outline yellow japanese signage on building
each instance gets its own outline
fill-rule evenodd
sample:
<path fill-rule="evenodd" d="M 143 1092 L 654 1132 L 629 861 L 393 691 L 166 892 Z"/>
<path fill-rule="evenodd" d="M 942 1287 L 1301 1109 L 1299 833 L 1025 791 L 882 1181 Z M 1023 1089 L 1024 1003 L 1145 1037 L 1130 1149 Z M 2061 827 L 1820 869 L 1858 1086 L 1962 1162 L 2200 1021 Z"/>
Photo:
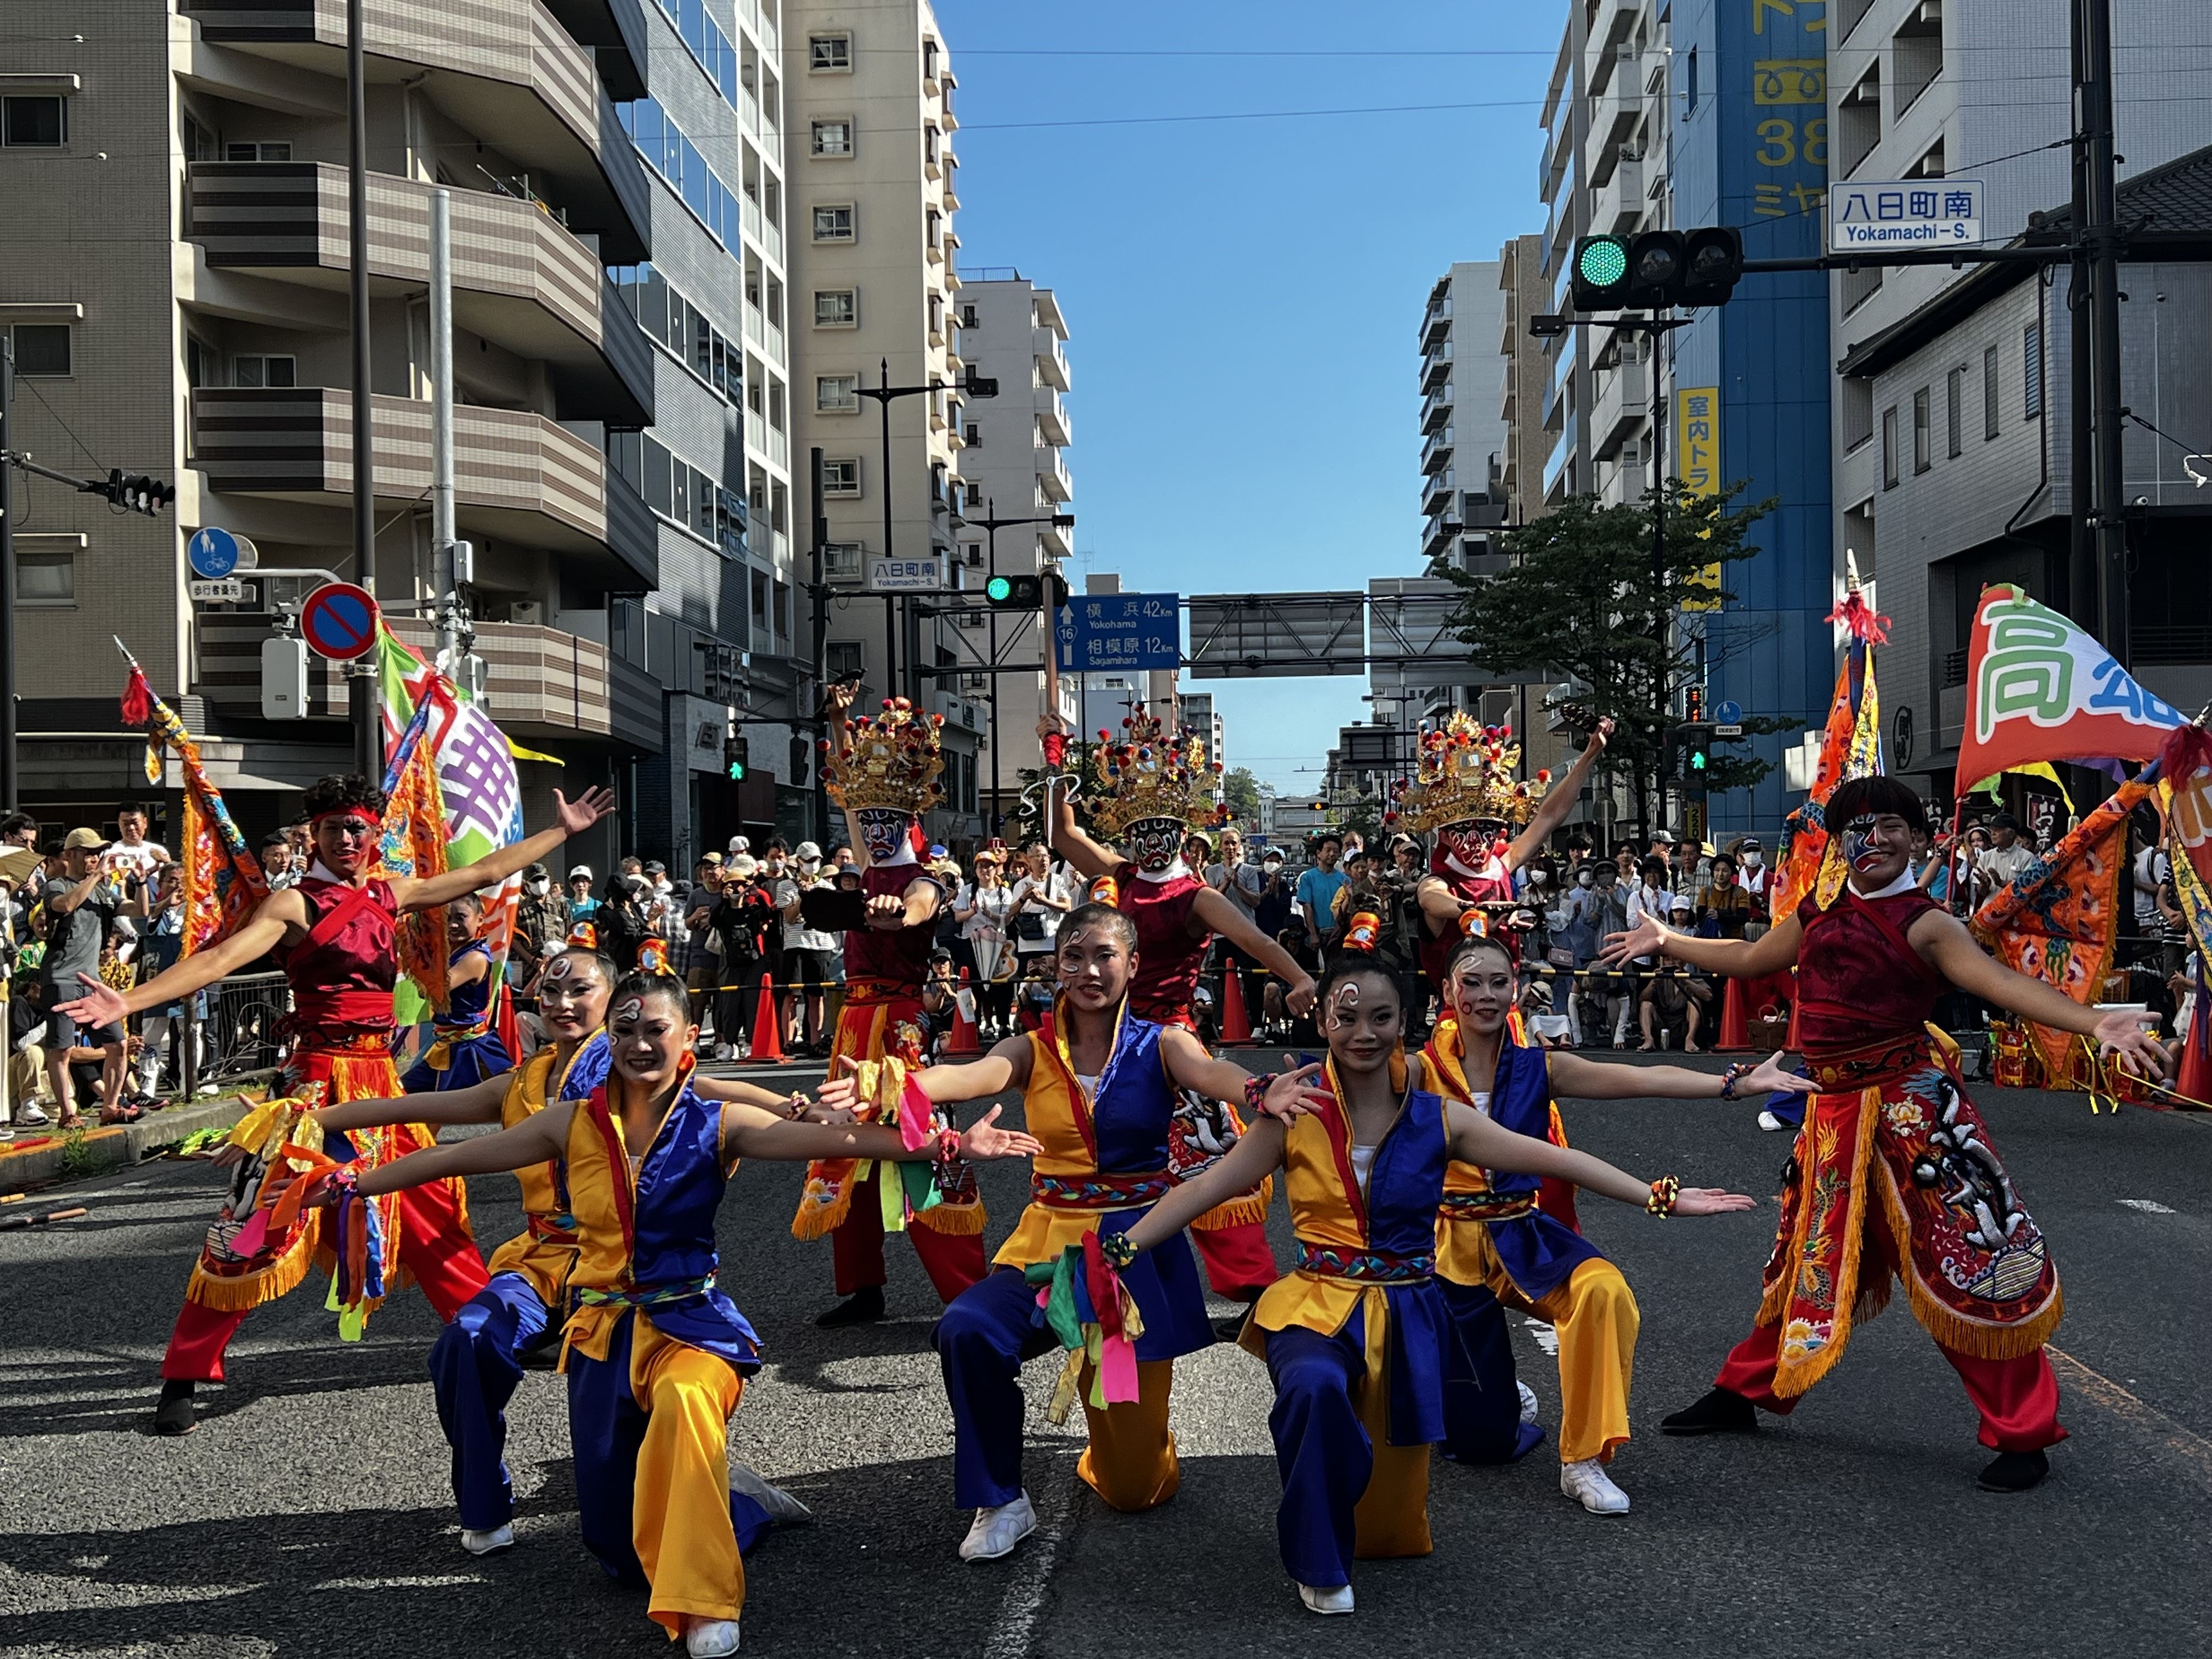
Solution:
<path fill-rule="evenodd" d="M 1677 387 L 1675 392 L 1674 471 L 1686 494 L 1701 496 L 1716 495 L 1721 489 L 1720 401 L 1718 387 Z M 1709 601 L 1685 602 L 1684 611 L 1717 611 L 1720 609 L 1721 565 L 1717 562 L 1705 567 L 1692 579 L 1696 585 L 1711 589 L 1716 596 Z"/>

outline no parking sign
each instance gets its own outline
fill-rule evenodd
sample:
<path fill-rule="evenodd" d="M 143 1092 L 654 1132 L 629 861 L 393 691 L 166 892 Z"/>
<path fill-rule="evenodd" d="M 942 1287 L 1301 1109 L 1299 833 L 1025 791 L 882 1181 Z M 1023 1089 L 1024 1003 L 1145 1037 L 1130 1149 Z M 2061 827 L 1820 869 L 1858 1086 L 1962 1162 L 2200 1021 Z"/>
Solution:
<path fill-rule="evenodd" d="M 317 588 L 302 605 L 300 618 L 301 636 L 312 649 L 328 659 L 343 661 L 365 656 L 374 647 L 379 614 L 375 599 L 363 588 L 352 583 L 331 582 Z"/>

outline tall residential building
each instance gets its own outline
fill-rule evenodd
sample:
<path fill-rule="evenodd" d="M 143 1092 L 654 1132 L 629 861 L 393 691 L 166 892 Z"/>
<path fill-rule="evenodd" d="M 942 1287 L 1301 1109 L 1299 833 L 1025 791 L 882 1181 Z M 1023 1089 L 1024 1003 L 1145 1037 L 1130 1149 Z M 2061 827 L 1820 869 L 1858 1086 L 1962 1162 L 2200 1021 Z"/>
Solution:
<path fill-rule="evenodd" d="M 1072 556 L 1072 530 L 1050 520 L 1071 514 L 1072 482 L 1064 452 L 1073 437 L 1064 395 L 1069 391 L 1068 328 L 1055 294 L 1008 270 L 980 270 L 963 275 L 957 299 L 959 353 L 970 373 L 998 383 L 997 398 L 972 399 L 965 405 L 961 465 L 964 518 L 957 544 L 965 589 L 977 594 L 991 575 L 1037 574 Z M 984 673 L 993 665 L 1041 665 L 1048 643 L 1041 617 L 975 609 L 960 612 L 957 647 L 965 672 L 959 683 L 964 695 L 992 709 L 978 770 L 987 823 L 1012 816 L 1021 772 L 1042 763 L 1036 726 L 1042 711 L 1042 672 Z M 1062 718 L 1077 718 L 1078 689 L 1073 677 L 1060 685 Z M 988 532 L 988 521 L 1039 520 Z"/>
<path fill-rule="evenodd" d="M 739 362 L 738 186 L 750 177 L 729 112 L 734 74 L 773 33 L 668 27 L 649 9 L 532 0 L 466 11 L 412 4 L 372 8 L 366 28 L 377 538 L 371 572 L 354 567 L 343 9 L 189 0 L 174 8 L 87 0 L 64 35 L 0 42 L 8 107 L 0 193 L 15 254 L 0 274 L 0 307 L 25 366 L 14 441 L 46 461 L 165 474 L 179 485 L 173 516 L 118 517 L 58 489 L 33 487 L 18 594 L 38 615 L 19 629 L 24 802 L 52 824 L 100 821 L 135 793 L 142 744 L 117 730 L 115 632 L 202 736 L 211 771 L 249 834 L 275 824 L 301 784 L 350 763 L 343 681 L 318 661 L 301 720 L 263 717 L 262 646 L 291 624 L 301 582 L 249 576 L 243 602 L 192 605 L 185 592 L 185 538 L 211 526 L 255 541 L 261 565 L 370 577 L 398 635 L 428 647 L 430 346 L 424 305 L 430 189 L 452 191 L 458 518 L 476 553 L 467 601 L 493 714 L 519 742 L 566 763 L 521 766 L 526 813 L 544 822 L 552 787 L 615 783 L 625 811 L 586 844 L 673 854 L 744 816 L 745 803 L 691 787 L 720 766 L 719 726 L 746 650 L 774 651 L 776 635 L 750 632 L 744 441 L 733 406 L 753 376 Z M 715 754 L 676 761 L 677 745 L 698 743 L 694 702 L 711 711 Z M 641 166 L 634 133 L 672 189 Z"/>
<path fill-rule="evenodd" d="M 1224 720 L 1216 707 L 1214 693 L 1186 691 L 1178 692 L 1178 723 L 1184 732 L 1204 743 L 1207 764 L 1219 764 L 1224 777 L 1231 764 L 1226 752 Z M 1224 787 L 1217 781 L 1214 794 L 1217 800 L 1223 799 Z"/>
<path fill-rule="evenodd" d="M 955 76 L 935 15 L 925 0 L 863 5 L 822 0 L 784 0 L 785 94 L 791 134 L 798 450 L 823 449 L 830 546 L 826 575 L 839 592 L 829 615 L 828 673 L 860 673 L 866 698 L 914 694 L 920 707 L 945 715 L 946 806 L 930 817 L 929 833 L 945 842 L 979 834 L 976 762 L 983 710 L 935 672 L 957 663 L 957 631 L 942 595 L 907 596 L 888 603 L 869 589 L 871 561 L 941 561 L 951 574 L 963 501 L 958 465 L 967 415 L 957 329 Z M 861 387 L 934 387 L 890 401 L 887 457 L 880 407 Z"/>
<path fill-rule="evenodd" d="M 1507 427 L 1503 409 L 1507 363 L 1498 347 L 1503 303 L 1498 261 L 1455 263 L 1432 287 L 1421 319 L 1419 372 L 1423 532 L 1421 552 L 1427 563 L 1480 571 L 1493 555 L 1490 534 L 1504 523 L 1502 494 Z"/>
<path fill-rule="evenodd" d="M 1503 246 L 1498 263 L 1500 301 L 1498 352 L 1504 362 L 1499 414 L 1504 428 L 1498 477 L 1499 501 L 1507 526 L 1528 523 L 1548 509 L 1541 487 L 1548 449 L 1542 419 L 1549 367 L 1543 342 L 1528 331 L 1528 318 L 1548 311 L 1551 289 L 1543 270 L 1545 241 L 1540 235 L 1512 238 Z"/>

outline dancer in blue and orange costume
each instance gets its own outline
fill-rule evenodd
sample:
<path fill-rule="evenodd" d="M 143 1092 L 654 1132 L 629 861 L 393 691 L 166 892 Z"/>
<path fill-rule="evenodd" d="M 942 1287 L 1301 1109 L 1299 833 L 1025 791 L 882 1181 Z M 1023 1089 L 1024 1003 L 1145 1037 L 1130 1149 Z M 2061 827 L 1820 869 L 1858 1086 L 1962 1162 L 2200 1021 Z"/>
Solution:
<path fill-rule="evenodd" d="M 1960 1376 L 1981 1419 L 1980 1443 L 1996 1454 L 1978 1476 L 1983 1488 L 2012 1492 L 2035 1486 L 2048 1472 L 2047 1448 L 2063 1438 L 2056 1381 L 2043 1347 L 2061 1318 L 2062 1296 L 2045 1237 L 2026 1209 L 1957 1071 L 1954 1048 L 1928 1021 L 1940 996 L 1953 987 L 2043 1024 L 2086 1036 L 2142 1075 L 2164 1076 L 2166 1057 L 2129 1010 L 2101 1013 L 2000 963 L 1913 880 L 1910 855 L 1926 823 L 1917 793 L 1894 779 L 1874 775 L 1839 783 L 1825 806 L 1830 839 L 1812 891 L 1758 942 L 1702 939 L 1674 933 L 1652 917 L 1607 941 L 1605 960 L 1660 953 L 1718 973 L 1752 978 L 1797 968 L 1799 1031 L 1814 1091 L 1789 1166 L 1780 1223 L 1753 1331 L 1729 1354 L 1707 1395 L 1661 1424 L 1672 1435 L 1753 1430 L 1759 1410 L 1784 1414 L 1842 1358 L 1855 1324 L 1887 1304 L 1893 1275 L 1903 1280 L 1913 1313 Z"/>
<path fill-rule="evenodd" d="M 1580 1234 L 1538 1208 L 1536 1177 L 1452 1162 L 1437 1222 L 1437 1277 L 1458 1334 L 1446 1405 L 1444 1455 L 1462 1462 L 1504 1462 L 1530 1450 L 1541 1432 L 1520 1419 L 1504 1306 L 1548 1322 L 1556 1329 L 1562 1410 L 1559 1439 L 1562 1492 L 1596 1515 L 1627 1513 L 1631 1503 L 1606 1472 L 1617 1449 L 1629 1440 L 1628 1399 L 1640 1316 L 1622 1273 Z M 1446 1099 L 1466 1103 L 1503 1127 L 1561 1144 L 1554 1096 L 1595 1099 L 1736 1099 L 1740 1092 L 1802 1088 L 1781 1055 L 1716 1074 L 1676 1066 L 1605 1064 L 1529 1044 L 1510 1025 L 1519 982 L 1508 947 L 1494 936 L 1463 939 L 1443 966 L 1446 1013 L 1421 1053 L 1424 1086 Z"/>
<path fill-rule="evenodd" d="M 428 1358 L 441 1425 L 453 1451 L 453 1477 L 465 1551 L 480 1556 L 513 1546 L 513 1490 L 505 1465 L 506 1407 L 521 1378 L 525 1357 L 550 1342 L 568 1304 L 568 1279 L 577 1260 L 577 1235 L 561 1160 L 518 1169 L 526 1230 L 499 1248 L 489 1262 L 489 1283 L 445 1326 Z M 586 1097 L 607 1079 L 610 1050 L 603 1030 L 617 972 L 611 959 L 591 948 L 571 948 L 548 961 L 538 979 L 538 1005 L 550 1043 L 517 1068 L 471 1086 L 385 1100 L 360 1100 L 323 1109 L 315 1115 L 327 1133 L 420 1121 L 434 1126 L 482 1122 L 511 1128 L 556 1101 Z M 805 1507 L 740 1465 L 733 1468 L 732 1511 L 742 1547 L 777 1521 L 804 1519 Z M 702 1097 L 787 1111 L 803 1100 L 782 1098 L 744 1083 L 702 1079 L 693 1085 Z"/>
<path fill-rule="evenodd" d="M 1317 997 L 1328 1048 L 1322 1103 L 1285 1124 L 1271 1114 L 1255 1123 L 1213 1170 L 1173 1191 L 1127 1231 L 1102 1242 L 1102 1252 L 1118 1267 L 1164 1242 L 1209 1202 L 1277 1166 L 1285 1169 L 1298 1265 L 1259 1300 L 1244 1329 L 1243 1346 L 1267 1358 L 1277 1395 L 1270 1421 L 1285 1493 L 1276 1517 L 1279 1552 L 1304 1605 L 1319 1614 L 1352 1612 L 1351 1560 L 1427 1554 L 1431 1547 L 1426 1510 L 1430 1446 L 1443 1439 L 1452 1318 L 1436 1281 L 1436 1218 L 1450 1162 L 1555 1176 L 1663 1216 L 1712 1214 L 1753 1209 L 1751 1197 L 1684 1187 L 1672 1176 L 1646 1184 L 1597 1158 L 1504 1128 L 1471 1108 L 1419 1088 L 1402 1048 L 1404 1013 L 1395 979 L 1370 957 L 1347 951 L 1324 973 Z M 1263 1100 L 1279 1079 L 1261 1077 L 1249 1086 Z"/>
<path fill-rule="evenodd" d="M 490 944 L 477 936 L 484 909 L 482 894 L 472 891 L 453 902 L 447 913 L 452 951 L 447 967 L 448 1008 L 433 1018 L 433 1042 L 403 1078 L 403 1088 L 409 1095 L 468 1088 L 510 1070 L 515 1062 L 494 1021 L 502 990 Z"/>
<path fill-rule="evenodd" d="M 927 1038 L 921 999 L 939 915 L 948 896 L 920 860 L 921 814 L 942 801 L 941 715 L 921 714 L 902 699 L 886 700 L 881 713 L 855 726 L 850 719 L 853 688 L 839 683 L 824 695 L 832 732 L 823 754 L 825 792 L 844 811 L 865 896 L 865 921 L 845 933 L 846 992 L 834 1037 L 829 1075 L 838 1076 L 842 1060 L 922 1062 Z M 811 1165 L 792 1231 L 801 1240 L 831 1238 L 837 1304 L 815 1322 L 833 1328 L 884 1317 L 884 1232 L 904 1231 L 940 1299 L 946 1304 L 985 1276 L 984 1206 L 970 1171 L 947 1170 L 934 1204 L 924 1210 L 869 1159 L 825 1158 Z"/>
<path fill-rule="evenodd" d="M 106 1024 L 187 997 L 266 954 L 285 972 L 295 1005 L 288 1026 L 294 1046 L 275 1098 L 240 1124 L 225 1154 L 245 1165 L 240 1179 L 255 1179 L 262 1162 L 304 1133 L 308 1152 L 324 1152 L 310 1108 L 363 1097 L 387 1097 L 400 1092 L 392 1054 L 399 916 L 448 904 L 556 852 L 568 837 L 586 832 L 613 806 L 611 793 L 593 789 L 573 804 L 556 792 L 556 825 L 456 871 L 424 878 L 375 875 L 386 798 L 363 777 L 324 777 L 305 793 L 316 858 L 297 885 L 270 894 L 235 932 L 125 994 L 84 977 L 84 995 L 64 1009 L 82 1023 Z M 194 1429 L 197 1383 L 222 1380 L 227 1346 L 250 1310 L 295 1288 L 313 1261 L 336 1261 L 318 1214 L 303 1212 L 280 1231 L 266 1224 L 269 1212 L 234 1207 L 234 1219 L 214 1229 L 194 1267 L 164 1361 L 155 1432 L 182 1435 Z M 469 1231 L 464 1190 L 448 1182 L 377 1206 L 383 1252 L 420 1285 L 442 1318 L 449 1319 L 485 1285 L 487 1275 Z M 429 1127 L 416 1122 L 362 1133 L 328 1152 L 374 1164 L 432 1143 Z M 256 1241 L 248 1252 L 229 1248 L 241 1237 Z"/>
<path fill-rule="evenodd" d="M 1102 729 L 1094 762 L 1099 793 L 1091 814 L 1098 834 L 1127 845 L 1127 856 L 1080 829 L 1067 791 L 1057 794 L 1054 844 L 1078 870 L 1113 884 L 1110 902 L 1133 920 L 1137 930 L 1137 966 L 1129 996 L 1133 1011 L 1146 1021 L 1197 1030 L 1192 1004 L 1203 963 L 1215 937 L 1220 937 L 1282 980 L 1291 1012 L 1304 1015 L 1312 1006 L 1315 981 L 1277 940 L 1264 934 L 1233 901 L 1209 886 L 1185 864 L 1182 851 L 1192 829 L 1214 819 L 1217 763 L 1208 767 L 1202 741 L 1170 733 L 1140 704 L 1124 721 L 1120 739 Z M 1277 1280 L 1277 1267 L 1263 1228 L 1273 1188 L 1264 1179 L 1253 1191 L 1234 1194 L 1190 1227 L 1214 1291 L 1227 1299 L 1250 1303 Z M 1243 1127 L 1237 1106 L 1187 1094 L 1171 1146 L 1171 1166 L 1178 1180 L 1197 1176 L 1224 1151 Z M 1049 716 L 1040 732 L 1059 728 Z"/>
<path fill-rule="evenodd" d="M 955 1504 L 975 1512 L 958 1555 L 966 1561 L 1008 1554 L 1036 1525 L 1036 1510 L 1021 1481 L 1024 1407 L 1018 1376 L 1022 1364 L 1054 1345 L 1054 1334 L 1030 1275 L 1048 1273 L 1072 1248 L 1127 1230 L 1171 1187 L 1167 1146 L 1181 1089 L 1242 1101 L 1248 1075 L 1236 1065 L 1211 1058 L 1192 1033 L 1139 1017 L 1128 997 L 1139 937 L 1127 914 L 1096 902 L 1079 907 L 1062 921 L 1055 940 L 1059 994 L 1041 1030 L 1006 1040 L 975 1063 L 934 1066 L 912 1074 L 912 1085 L 933 1104 L 990 1097 L 1011 1089 L 1023 1091 L 1025 1127 L 1042 1144 L 1032 1173 L 1032 1201 L 995 1258 L 996 1271 L 951 1303 L 934 1334 L 954 1417 Z M 1168 1417 L 1174 1359 L 1214 1341 L 1191 1252 L 1179 1235 L 1156 1246 L 1122 1279 L 1142 1323 L 1133 1342 L 1133 1396 L 1114 1400 L 1098 1383 L 1100 1364 L 1079 1349 L 1063 1382 L 1084 1398 L 1091 1438 L 1077 1473 L 1114 1510 L 1146 1511 L 1172 1498 L 1181 1479 Z M 822 1105 L 838 1108 L 857 1098 L 849 1078 L 824 1085 Z M 1316 1067 L 1278 1080 L 1278 1102 L 1288 1103 Z M 1096 1323 L 1099 1314 L 1079 1278 L 1076 1293 L 1082 1322 Z"/>
<path fill-rule="evenodd" d="M 874 1159 L 940 1169 L 963 1161 L 1033 1155 L 1038 1143 L 995 1127 L 996 1108 L 963 1133 L 932 1129 L 921 1114 L 882 1124 L 817 1124 L 742 1102 L 711 1103 L 693 1085 L 690 1058 L 696 1038 L 684 982 L 666 975 L 632 974 L 615 988 L 608 1030 L 612 1070 L 587 1098 L 556 1101 L 499 1133 L 434 1147 L 356 1177 L 343 1168 L 325 1177 L 329 1197 L 349 1184 L 362 1195 L 396 1191 L 413 1184 L 562 1162 L 576 1237 L 562 1350 L 583 1538 L 610 1577 L 648 1587 L 648 1615 L 697 1656 L 735 1653 L 745 1584 L 727 1470 L 727 1424 L 760 1360 L 755 1333 L 718 1282 L 715 1218 L 737 1160 Z"/>

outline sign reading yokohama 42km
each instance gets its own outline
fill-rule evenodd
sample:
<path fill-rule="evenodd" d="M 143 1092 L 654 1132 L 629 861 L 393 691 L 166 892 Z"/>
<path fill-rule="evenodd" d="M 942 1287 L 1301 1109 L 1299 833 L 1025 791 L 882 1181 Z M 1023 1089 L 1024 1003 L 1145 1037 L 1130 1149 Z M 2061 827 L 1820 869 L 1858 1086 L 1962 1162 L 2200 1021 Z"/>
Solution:
<path fill-rule="evenodd" d="M 300 617 L 301 637 L 316 653 L 333 660 L 350 660 L 365 655 L 374 647 L 379 615 L 375 599 L 363 588 L 352 583 L 333 582 L 315 589 L 302 605 Z"/>

